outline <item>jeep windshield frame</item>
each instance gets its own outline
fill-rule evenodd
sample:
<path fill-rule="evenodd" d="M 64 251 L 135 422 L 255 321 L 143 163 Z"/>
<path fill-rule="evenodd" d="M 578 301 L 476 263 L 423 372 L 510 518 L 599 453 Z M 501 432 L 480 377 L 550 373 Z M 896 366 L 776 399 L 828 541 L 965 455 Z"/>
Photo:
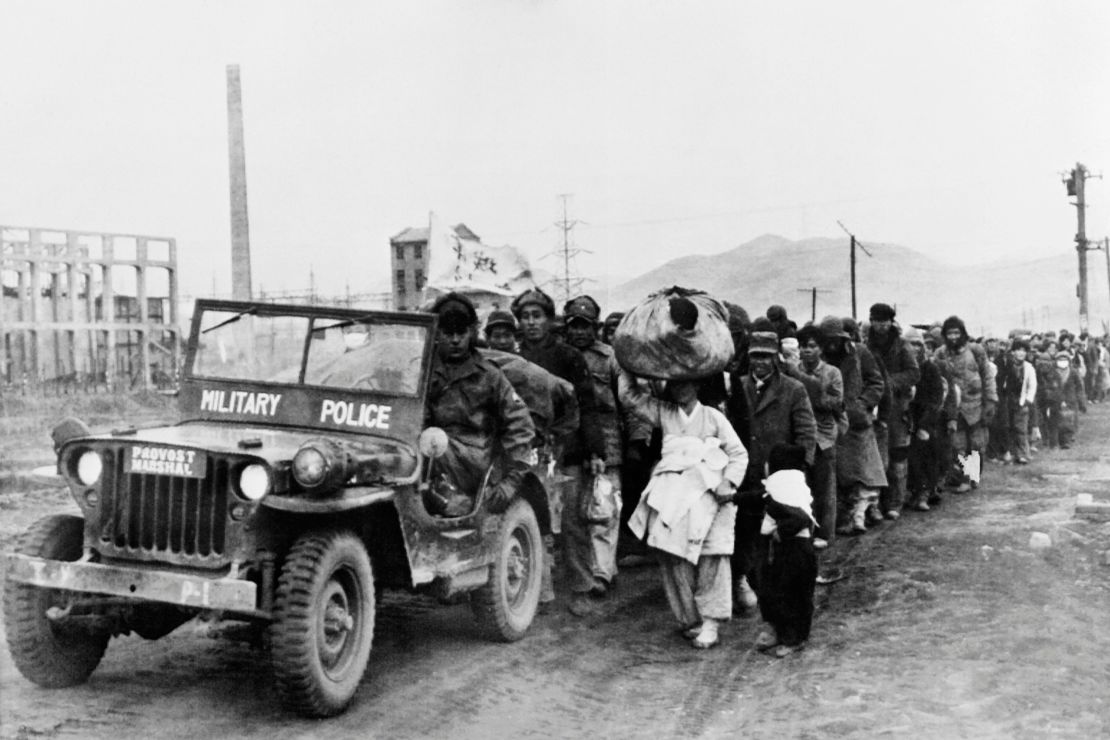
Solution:
<path fill-rule="evenodd" d="M 325 430 L 374 434 L 413 444 L 423 424 L 423 407 L 435 335 L 435 315 L 428 314 L 198 299 L 193 317 L 179 399 L 183 419 L 309 427 Z"/>

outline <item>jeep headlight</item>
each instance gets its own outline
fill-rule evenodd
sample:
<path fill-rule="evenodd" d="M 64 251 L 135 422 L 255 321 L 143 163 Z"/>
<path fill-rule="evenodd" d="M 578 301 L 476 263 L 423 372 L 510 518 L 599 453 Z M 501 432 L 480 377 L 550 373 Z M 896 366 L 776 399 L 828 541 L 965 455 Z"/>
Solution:
<path fill-rule="evenodd" d="M 239 489 L 243 496 L 252 501 L 257 501 L 267 494 L 270 488 L 270 476 L 266 466 L 253 462 L 242 469 L 239 479 Z"/>
<path fill-rule="evenodd" d="M 103 461 L 98 451 L 88 450 L 81 454 L 78 460 L 76 468 L 77 476 L 81 483 L 87 486 L 93 486 L 99 479 L 103 469 Z"/>
<path fill-rule="evenodd" d="M 344 483 L 351 475 L 351 465 L 349 456 L 344 448 L 336 442 L 325 438 L 319 438 L 306 441 L 293 457 L 291 471 L 294 479 L 303 489 L 312 490 L 336 488 Z"/>

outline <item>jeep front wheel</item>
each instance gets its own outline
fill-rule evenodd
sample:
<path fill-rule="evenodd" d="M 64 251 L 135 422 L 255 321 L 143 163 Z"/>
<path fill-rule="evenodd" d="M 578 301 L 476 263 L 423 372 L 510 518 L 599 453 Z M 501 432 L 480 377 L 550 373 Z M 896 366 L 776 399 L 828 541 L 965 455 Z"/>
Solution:
<path fill-rule="evenodd" d="M 299 537 L 285 559 L 278 582 L 271 635 L 273 665 L 282 702 L 287 708 L 309 717 L 332 716 L 344 710 L 354 696 L 368 664 L 372 641 L 375 615 L 374 579 L 370 560 L 362 541 L 350 531 L 326 530 L 307 533 Z"/>
<path fill-rule="evenodd" d="M 490 567 L 490 578 L 487 584 L 473 594 L 471 603 L 482 629 L 492 638 L 508 642 L 521 639 L 530 626 L 537 611 L 541 586 L 544 552 L 541 533 L 533 509 L 525 500 L 517 498 L 504 514 L 497 536 L 495 560 Z"/>
<path fill-rule="evenodd" d="M 111 637 L 105 633 L 94 633 L 58 627 L 46 615 L 51 608 L 65 609 L 72 593 L 15 582 L 6 578 L 4 590 L 4 617 L 10 654 L 20 673 L 34 683 L 47 688 L 62 688 L 84 683 L 99 664 Z M 17 553 L 40 558 L 72 562 L 82 557 L 84 520 L 74 516 L 56 515 L 40 519 L 25 532 L 15 549 Z"/>

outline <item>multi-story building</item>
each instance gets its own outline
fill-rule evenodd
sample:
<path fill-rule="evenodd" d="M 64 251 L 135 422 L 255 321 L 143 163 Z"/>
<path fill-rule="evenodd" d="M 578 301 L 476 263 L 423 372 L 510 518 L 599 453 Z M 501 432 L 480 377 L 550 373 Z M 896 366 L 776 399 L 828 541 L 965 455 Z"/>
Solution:
<path fill-rule="evenodd" d="M 423 290 L 428 278 L 430 227 L 409 227 L 390 239 L 393 309 L 401 311 L 419 309 L 423 300 Z M 462 223 L 453 227 L 454 233 L 462 239 L 479 241 L 479 237 Z"/>

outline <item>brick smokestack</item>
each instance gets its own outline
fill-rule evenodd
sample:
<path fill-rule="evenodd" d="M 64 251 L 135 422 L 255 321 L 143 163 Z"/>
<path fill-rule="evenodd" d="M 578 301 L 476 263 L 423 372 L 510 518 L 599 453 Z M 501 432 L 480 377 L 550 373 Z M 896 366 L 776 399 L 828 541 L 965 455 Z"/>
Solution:
<path fill-rule="evenodd" d="M 241 87 L 238 65 L 227 65 L 227 91 L 231 235 L 232 273 L 232 299 L 237 300 L 252 300 L 246 172 Z"/>

